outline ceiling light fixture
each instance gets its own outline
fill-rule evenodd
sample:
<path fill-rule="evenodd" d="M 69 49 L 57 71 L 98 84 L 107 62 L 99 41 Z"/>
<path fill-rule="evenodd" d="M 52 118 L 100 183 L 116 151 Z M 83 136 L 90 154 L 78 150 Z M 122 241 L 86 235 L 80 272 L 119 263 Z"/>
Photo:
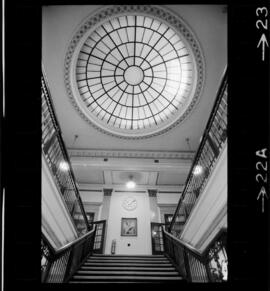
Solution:
<path fill-rule="evenodd" d="M 133 180 L 133 178 L 131 175 L 129 178 L 130 180 L 126 183 L 126 187 L 129 189 L 131 189 L 135 188 L 136 184 Z"/>
<path fill-rule="evenodd" d="M 64 171 L 68 171 L 69 170 L 69 166 L 67 162 L 65 161 L 61 161 L 59 165 L 60 170 Z"/>
<path fill-rule="evenodd" d="M 197 176 L 202 174 L 203 170 L 203 167 L 201 165 L 197 165 L 194 167 L 193 174 Z"/>

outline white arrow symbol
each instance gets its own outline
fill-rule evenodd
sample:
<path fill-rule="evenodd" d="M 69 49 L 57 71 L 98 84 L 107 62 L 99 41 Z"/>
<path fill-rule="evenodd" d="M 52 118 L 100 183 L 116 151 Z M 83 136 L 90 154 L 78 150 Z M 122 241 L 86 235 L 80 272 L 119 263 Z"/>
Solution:
<path fill-rule="evenodd" d="M 266 197 L 267 200 L 268 198 L 268 197 L 264 186 L 263 185 L 258 195 L 257 200 L 261 197 L 259 196 L 262 196 L 262 211 L 264 214 L 264 198 Z"/>
<path fill-rule="evenodd" d="M 264 62 L 265 50 L 265 45 L 269 46 L 266 38 L 265 34 L 262 34 L 262 35 L 257 46 L 257 49 L 261 44 L 262 42 L 262 59 Z"/>

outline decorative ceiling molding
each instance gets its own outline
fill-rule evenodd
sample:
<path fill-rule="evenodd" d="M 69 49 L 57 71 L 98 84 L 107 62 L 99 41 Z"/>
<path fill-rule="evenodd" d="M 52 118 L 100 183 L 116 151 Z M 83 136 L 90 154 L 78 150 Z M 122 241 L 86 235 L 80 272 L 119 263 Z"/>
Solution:
<path fill-rule="evenodd" d="M 185 22 L 185 21 L 173 12 L 163 7 L 147 5 L 116 5 L 103 8 L 88 18 L 87 21 L 82 24 L 73 37 L 68 47 L 65 59 L 64 73 L 65 77 L 64 76 L 66 90 L 71 102 L 82 118 L 89 124 L 102 133 L 115 137 L 125 139 L 143 139 L 157 136 L 165 133 L 181 123 L 189 116 L 192 110 L 193 110 L 199 99 L 203 90 L 205 79 L 205 62 L 200 44 L 195 35 Z M 81 40 L 88 31 L 92 29 L 98 24 L 113 16 L 128 14 L 126 13 L 138 13 L 147 15 L 151 15 L 166 22 L 183 36 L 189 44 L 194 56 L 194 61 L 196 66 L 197 76 L 197 80 L 193 96 L 191 101 L 187 108 L 181 116 L 166 127 L 158 131 L 157 131 L 143 135 L 124 135 L 99 126 L 88 117 L 76 100 L 77 98 L 74 94 L 74 86 L 71 81 L 73 77 L 72 73 L 73 71 L 72 65 L 74 61 L 73 59 L 78 45 Z"/>
<path fill-rule="evenodd" d="M 115 193 L 146 193 L 146 191 L 134 190 L 114 190 Z"/>
<path fill-rule="evenodd" d="M 104 194 L 104 196 L 111 196 L 113 189 L 104 188 L 103 190 Z"/>
<path fill-rule="evenodd" d="M 168 194 L 166 193 L 173 194 L 180 194 L 183 192 L 175 191 L 163 191 L 159 190 L 158 193 L 161 194 Z"/>
<path fill-rule="evenodd" d="M 148 193 L 149 197 L 157 197 L 157 190 L 155 189 L 148 189 Z"/>
<path fill-rule="evenodd" d="M 162 208 L 159 210 L 163 211 L 161 210 L 166 210 L 166 208 L 172 208 L 170 207 L 176 208 L 178 204 L 179 203 L 173 203 L 167 204 L 161 203 L 157 203 L 158 205 L 158 207 Z"/>
<path fill-rule="evenodd" d="M 184 185 L 174 186 L 170 185 L 166 186 L 148 185 L 137 185 L 136 187 L 136 191 L 139 191 L 148 192 L 149 189 L 156 190 L 158 195 L 159 194 L 169 194 L 167 195 L 174 194 L 181 194 L 184 188 Z M 102 192 L 105 194 L 104 190 L 108 190 L 108 194 L 110 190 L 115 191 L 122 191 L 126 192 L 129 191 L 126 187 L 125 185 L 116 185 L 118 184 L 112 185 L 107 185 L 93 184 L 79 183 L 78 187 L 80 191 L 86 191 L 93 190 L 96 192 Z"/>
<path fill-rule="evenodd" d="M 87 149 L 68 149 L 68 154 L 69 152 L 70 157 L 86 157 L 109 158 L 134 158 L 157 159 L 176 159 L 189 160 L 193 160 L 195 153 L 196 152 L 186 151 L 181 151 L 177 152 L 173 151 L 133 151 L 125 150 L 127 151 L 119 150 L 107 150 Z"/>
<path fill-rule="evenodd" d="M 91 189 L 79 189 L 79 191 L 84 192 L 82 191 L 89 192 L 102 192 L 102 190 L 97 189 L 99 190 Z"/>

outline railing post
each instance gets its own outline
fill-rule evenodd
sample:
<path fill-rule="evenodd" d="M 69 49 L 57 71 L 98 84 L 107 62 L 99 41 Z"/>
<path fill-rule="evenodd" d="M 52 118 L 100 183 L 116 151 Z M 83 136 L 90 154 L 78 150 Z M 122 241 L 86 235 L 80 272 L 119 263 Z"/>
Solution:
<path fill-rule="evenodd" d="M 51 267 L 52 263 L 51 259 L 48 259 L 48 264 L 47 264 L 44 276 L 42 279 L 42 282 L 47 282 L 47 280 Z"/>
<path fill-rule="evenodd" d="M 68 260 L 66 268 L 64 277 L 63 281 L 65 284 L 70 276 L 70 270 L 73 258 L 73 248 L 74 250 L 73 246 L 72 249 L 70 251 Z"/>
<path fill-rule="evenodd" d="M 191 270 L 190 269 L 189 260 L 188 255 L 186 251 L 185 247 L 183 247 L 183 254 L 185 266 L 185 268 L 187 276 L 189 282 L 192 282 Z"/>
<path fill-rule="evenodd" d="M 205 263 L 205 264 L 207 275 L 209 282 L 210 282 L 214 281 L 212 280 L 212 276 L 210 270 L 208 262 Z"/>
<path fill-rule="evenodd" d="M 91 241 L 91 251 L 90 251 L 92 256 L 92 253 L 93 255 L 95 241 L 97 226 L 96 225 L 92 226 L 95 228 L 94 231 Z"/>

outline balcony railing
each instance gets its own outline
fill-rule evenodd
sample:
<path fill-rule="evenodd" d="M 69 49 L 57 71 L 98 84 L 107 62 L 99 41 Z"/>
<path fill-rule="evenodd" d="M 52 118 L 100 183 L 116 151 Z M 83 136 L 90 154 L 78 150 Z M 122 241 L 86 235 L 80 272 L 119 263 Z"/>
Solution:
<path fill-rule="evenodd" d="M 202 138 L 194 160 L 186 181 L 185 186 L 169 228 L 169 232 L 173 234 L 174 236 L 179 238 L 186 222 L 200 194 L 203 190 L 212 172 L 222 150 L 223 146 L 227 140 L 227 73 L 225 73 L 221 83 L 213 109 L 207 124 L 206 129 Z"/>
<path fill-rule="evenodd" d="M 81 199 L 75 180 L 75 178 L 67 152 L 64 143 L 55 113 L 54 109 L 45 77 L 42 75 L 42 152 L 46 160 L 51 173 L 57 187 L 73 220 L 74 224 L 79 236 L 84 234 L 88 230 L 90 229 L 85 211 Z"/>
<path fill-rule="evenodd" d="M 204 251 L 203 253 L 200 253 L 196 250 L 192 248 L 178 239 L 174 236 L 166 231 L 163 226 L 163 232 L 164 248 L 165 252 L 173 262 L 180 274 L 190 282 L 226 282 L 228 279 L 228 263 L 226 247 L 226 240 L 227 234 L 225 229 L 221 229 L 221 230 Z"/>
<path fill-rule="evenodd" d="M 41 283 L 64 283 L 68 282 L 68 281 L 81 265 L 93 251 L 95 238 L 95 233 L 96 227 L 93 230 L 85 234 L 76 240 L 60 248 L 56 252 L 44 235 L 42 238 L 41 253 Z"/>

